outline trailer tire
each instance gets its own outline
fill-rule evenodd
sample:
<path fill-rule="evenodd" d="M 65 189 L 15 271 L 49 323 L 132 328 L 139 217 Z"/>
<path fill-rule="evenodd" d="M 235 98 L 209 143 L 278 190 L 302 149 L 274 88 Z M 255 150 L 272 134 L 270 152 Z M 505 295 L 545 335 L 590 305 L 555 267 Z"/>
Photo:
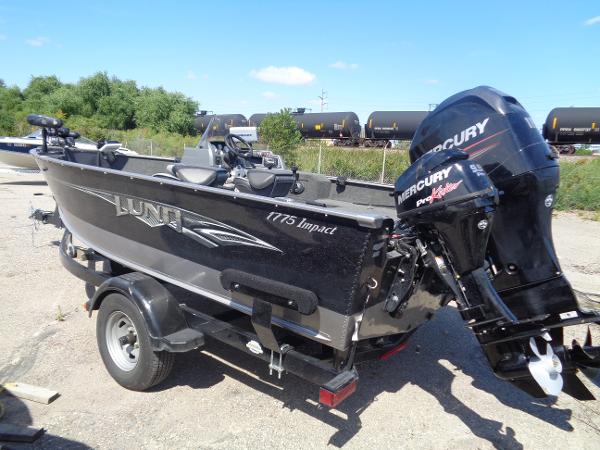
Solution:
<path fill-rule="evenodd" d="M 119 293 L 111 293 L 103 299 L 98 313 L 96 331 L 98 348 L 106 369 L 115 381 L 125 388 L 136 391 L 143 391 L 158 384 L 168 376 L 172 369 L 175 355 L 165 351 L 153 351 L 150 338 L 146 324 L 138 308 L 125 296 Z"/>

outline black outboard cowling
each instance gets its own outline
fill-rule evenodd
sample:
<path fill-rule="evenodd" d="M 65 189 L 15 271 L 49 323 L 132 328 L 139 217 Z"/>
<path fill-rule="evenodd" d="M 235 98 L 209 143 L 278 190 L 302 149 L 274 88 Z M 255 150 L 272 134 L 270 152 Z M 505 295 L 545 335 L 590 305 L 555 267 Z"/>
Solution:
<path fill-rule="evenodd" d="M 563 326 L 600 321 L 600 312 L 581 308 L 571 287 L 562 272 L 553 245 L 551 230 L 551 216 L 559 180 L 558 163 L 530 117 L 516 99 L 492 88 L 479 87 L 456 94 L 447 99 L 426 117 L 417 129 L 410 150 L 412 165 L 396 184 L 399 217 L 415 225 L 430 228 L 443 239 L 458 288 L 454 291 L 463 317 L 476 334 L 496 375 L 508 380 L 535 396 L 556 395 L 561 389 L 581 400 L 592 396 L 575 375 L 578 369 L 599 370 L 600 358 L 595 356 L 600 350 L 587 339 L 586 358 L 581 358 L 580 344 L 574 344 L 571 350 L 563 345 Z M 443 183 L 445 196 L 431 195 L 431 187 L 424 188 L 426 178 L 420 178 L 450 167 L 454 177 Z M 492 207 L 487 196 L 486 181 L 498 190 L 498 204 Z M 486 214 L 491 225 L 479 236 L 473 226 Z M 415 179 L 422 181 L 422 191 L 416 186 L 410 191 Z M 461 203 L 460 197 L 473 195 L 471 202 Z M 478 167 L 483 169 L 481 178 L 474 177 Z M 469 159 L 461 159 L 457 154 L 462 154 Z"/>
<path fill-rule="evenodd" d="M 497 200 L 497 192 L 482 168 L 476 163 L 467 160 L 467 153 L 456 150 L 444 150 L 439 152 L 426 154 L 404 172 L 395 182 L 395 198 L 398 217 L 410 225 L 424 227 L 439 234 L 447 247 L 452 258 L 455 269 L 459 274 L 470 272 L 484 265 L 485 249 L 487 244 L 494 206 Z"/>
<path fill-rule="evenodd" d="M 555 310 L 555 305 L 567 310 L 574 300 L 570 287 L 563 277 L 553 246 L 551 232 L 551 215 L 559 179 L 558 163 L 528 114 L 515 98 L 489 87 L 479 87 L 454 95 L 442 103 L 422 122 L 415 135 L 410 151 L 411 161 L 430 151 L 435 152 L 448 148 L 461 150 L 467 153 L 470 161 L 480 164 L 501 194 L 487 251 L 494 269 L 494 285 L 500 294 L 520 318 L 529 318 L 533 315 L 543 315 Z M 532 285 L 551 280 L 553 287 L 550 291 Z M 522 291 L 517 297 L 515 290 Z"/>

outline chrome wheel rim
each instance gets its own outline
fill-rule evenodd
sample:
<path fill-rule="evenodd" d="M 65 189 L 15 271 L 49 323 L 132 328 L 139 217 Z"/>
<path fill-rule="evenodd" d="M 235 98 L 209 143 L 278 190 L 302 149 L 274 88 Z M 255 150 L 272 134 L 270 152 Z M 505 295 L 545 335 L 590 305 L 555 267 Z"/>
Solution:
<path fill-rule="evenodd" d="M 139 358 L 139 346 L 136 329 L 131 320 L 126 314 L 120 311 L 114 311 L 107 320 L 105 334 L 107 347 L 111 358 L 118 368 L 127 372 L 132 371 L 137 365 Z"/>

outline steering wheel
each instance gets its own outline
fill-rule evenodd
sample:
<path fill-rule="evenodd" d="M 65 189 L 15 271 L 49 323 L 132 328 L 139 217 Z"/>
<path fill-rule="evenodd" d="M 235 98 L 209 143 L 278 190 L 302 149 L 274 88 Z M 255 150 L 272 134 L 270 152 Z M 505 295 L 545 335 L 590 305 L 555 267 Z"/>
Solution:
<path fill-rule="evenodd" d="M 230 133 L 226 135 L 224 140 L 226 145 L 229 149 L 233 150 L 237 157 L 240 153 L 240 152 L 244 151 L 244 152 L 249 154 L 250 157 L 253 157 L 253 153 L 252 146 L 240 136 L 235 134 Z M 240 149 L 239 143 L 245 145 L 249 150 L 247 151 Z"/>

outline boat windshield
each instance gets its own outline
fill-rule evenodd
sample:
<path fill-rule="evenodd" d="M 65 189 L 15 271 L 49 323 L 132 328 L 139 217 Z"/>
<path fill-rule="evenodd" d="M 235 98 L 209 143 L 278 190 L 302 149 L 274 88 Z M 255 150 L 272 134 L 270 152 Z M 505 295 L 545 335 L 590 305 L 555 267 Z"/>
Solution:
<path fill-rule="evenodd" d="M 41 139 L 42 135 L 42 133 L 41 129 L 38 129 L 33 132 L 25 136 L 23 136 L 23 138 L 30 139 Z"/>
<path fill-rule="evenodd" d="M 85 144 L 96 145 L 97 143 L 97 142 L 88 138 L 81 136 L 76 139 L 77 142 Z"/>
<path fill-rule="evenodd" d="M 214 115 L 210 120 L 204 132 L 197 145 L 197 148 L 209 148 L 211 138 L 216 137 L 219 133 L 221 119 Z"/>

